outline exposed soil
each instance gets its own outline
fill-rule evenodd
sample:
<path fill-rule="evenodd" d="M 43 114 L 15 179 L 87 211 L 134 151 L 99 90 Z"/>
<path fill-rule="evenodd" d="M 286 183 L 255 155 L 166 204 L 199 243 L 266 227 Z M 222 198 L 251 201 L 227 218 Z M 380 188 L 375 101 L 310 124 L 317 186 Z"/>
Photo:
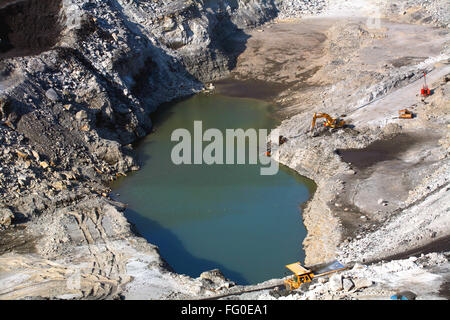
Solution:
<path fill-rule="evenodd" d="M 333 23 L 333 19 L 304 19 L 302 23 L 288 22 L 270 23 L 258 29 L 249 32 L 250 36 L 246 44 L 246 50 L 239 56 L 236 68 L 232 73 L 235 78 L 250 81 L 259 84 L 264 81 L 272 84 L 278 89 L 284 88 L 283 92 L 291 87 L 300 83 L 304 90 L 315 84 L 307 82 L 318 70 L 322 64 L 321 60 L 326 52 L 326 32 Z M 267 87 L 263 85 L 261 89 Z"/>
<path fill-rule="evenodd" d="M 424 246 L 419 247 L 402 253 L 386 257 L 381 260 L 387 261 L 406 259 L 412 256 L 418 257 L 421 255 L 425 255 L 434 252 L 448 252 L 450 249 L 450 236 L 446 236 L 442 238 L 432 242 Z M 377 261 L 367 262 L 368 263 L 376 263 L 382 261 L 377 259 Z"/>
<path fill-rule="evenodd" d="M 0 242 L 0 255 L 11 252 L 14 252 L 18 254 L 28 254 L 36 252 L 35 245 L 37 239 L 27 234 L 25 226 L 17 225 L 17 226 L 11 227 L 1 233 Z"/>
<path fill-rule="evenodd" d="M 286 85 L 278 83 L 269 83 L 265 81 L 251 79 L 247 80 L 226 79 L 214 82 L 215 88 L 217 93 L 221 94 L 225 94 L 229 96 L 241 98 L 251 98 L 268 101 L 275 99 L 278 94 L 287 89 Z"/>
<path fill-rule="evenodd" d="M 433 140 L 437 142 L 438 138 L 428 137 L 423 135 L 405 134 L 401 134 L 390 139 L 384 140 L 379 140 L 372 143 L 365 148 L 359 149 L 337 149 L 336 152 L 341 157 L 343 161 L 349 163 L 353 167 L 359 170 L 363 170 L 369 168 L 378 163 L 391 160 L 399 160 L 399 156 L 415 146 L 421 144 L 431 143 Z"/>

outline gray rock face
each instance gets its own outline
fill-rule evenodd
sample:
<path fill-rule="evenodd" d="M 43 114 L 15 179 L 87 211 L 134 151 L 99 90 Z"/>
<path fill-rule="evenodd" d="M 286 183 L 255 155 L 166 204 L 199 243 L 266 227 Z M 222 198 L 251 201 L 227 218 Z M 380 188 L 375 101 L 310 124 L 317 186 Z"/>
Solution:
<path fill-rule="evenodd" d="M 235 283 L 225 278 L 225 277 L 219 269 L 216 269 L 208 271 L 202 273 L 199 278 L 201 279 L 205 286 L 209 286 L 211 288 L 218 290 L 225 288 L 227 289 L 235 285 Z"/>
<path fill-rule="evenodd" d="M 0 207 L 0 227 L 7 227 L 12 224 L 11 223 L 14 216 L 13 212 L 9 209 L 5 207 Z"/>
<path fill-rule="evenodd" d="M 277 6 L 280 12 L 279 17 L 281 18 L 285 18 L 300 17 L 306 15 L 310 15 L 319 13 L 326 8 L 327 1 L 323 0 L 303 1 L 295 0 L 279 0 L 275 2 L 277 2 Z"/>
<path fill-rule="evenodd" d="M 342 275 L 338 274 L 336 274 L 331 277 L 330 276 L 329 286 L 330 290 L 335 291 L 341 291 L 343 288 L 343 282 Z"/>
<path fill-rule="evenodd" d="M 397 3 L 393 3 L 388 6 L 388 10 L 394 13 L 401 14 L 408 17 L 411 22 L 418 23 L 427 24 L 431 24 L 442 27 L 450 28 L 450 16 L 447 14 L 450 10 L 450 3 L 445 0 L 424 1 L 418 0 L 410 0 L 399 4 Z M 417 8 L 422 8 L 425 12 L 421 11 L 417 12 Z"/>
<path fill-rule="evenodd" d="M 216 281 L 225 281 L 226 279 L 225 277 L 219 269 L 216 269 L 212 270 L 203 272 L 200 276 L 200 278 L 204 279 L 208 279 L 215 282 Z"/>
<path fill-rule="evenodd" d="M 77 112 L 75 116 L 75 119 L 78 121 L 82 121 L 87 119 L 88 117 L 88 116 L 85 110 L 80 110 L 82 111 Z"/>
<path fill-rule="evenodd" d="M 355 287 L 355 286 L 352 280 L 348 278 L 344 278 L 342 282 L 342 286 L 344 291 L 349 291 Z"/>
<path fill-rule="evenodd" d="M 356 289 L 362 289 L 370 287 L 374 284 L 373 283 L 371 280 L 364 278 L 356 278 L 358 279 L 353 279 L 353 283 L 354 283 Z"/>
<path fill-rule="evenodd" d="M 53 88 L 49 88 L 51 89 L 47 90 L 45 94 L 47 98 L 53 101 L 58 101 L 59 99 L 59 97 L 55 90 Z"/>

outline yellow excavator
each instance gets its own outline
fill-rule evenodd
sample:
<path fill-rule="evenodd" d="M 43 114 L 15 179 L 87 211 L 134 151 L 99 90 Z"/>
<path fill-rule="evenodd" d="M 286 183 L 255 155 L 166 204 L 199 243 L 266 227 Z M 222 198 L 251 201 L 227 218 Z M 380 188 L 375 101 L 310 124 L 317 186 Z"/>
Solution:
<path fill-rule="evenodd" d="M 345 125 L 345 121 L 342 120 L 337 118 L 334 118 L 329 115 L 325 113 L 315 113 L 313 117 L 313 119 L 311 129 L 311 133 L 313 132 L 316 124 L 317 119 L 321 118 L 325 118 L 325 122 L 322 124 L 326 127 L 333 128 L 333 129 L 338 128 L 343 128 Z"/>

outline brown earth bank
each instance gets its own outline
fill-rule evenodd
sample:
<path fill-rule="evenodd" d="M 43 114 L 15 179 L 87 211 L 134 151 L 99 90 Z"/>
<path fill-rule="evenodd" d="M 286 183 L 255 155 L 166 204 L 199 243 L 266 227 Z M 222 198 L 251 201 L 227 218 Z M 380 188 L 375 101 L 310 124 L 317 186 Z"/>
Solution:
<path fill-rule="evenodd" d="M 20 21 L 21 15 L 9 19 L 10 33 L 0 35 L 3 45 L 0 79 L 0 163 L 0 224 L 5 230 L 0 232 L 0 299 L 46 298 L 55 299 L 174 299 L 212 297 L 233 299 L 383 299 L 401 289 L 414 290 L 421 299 L 444 299 L 448 282 L 449 188 L 449 65 L 448 2 L 437 0 L 424 7 L 420 1 L 288 1 L 209 1 L 109 2 L 63 1 L 57 18 L 52 10 L 47 11 L 63 28 L 55 34 L 56 44 L 47 40 L 50 33 L 42 32 L 42 51 L 28 52 L 36 39 L 17 36 L 14 21 Z M 237 96 L 258 97 L 274 102 L 277 117 L 284 120 L 278 128 L 289 142 L 274 150 L 274 158 L 317 182 L 318 189 L 302 215 L 309 234 L 304 243 L 307 265 L 338 259 L 352 269 L 328 278 L 319 279 L 289 294 L 273 289 L 283 283 L 279 278 L 251 287 L 236 286 L 217 271 L 206 272 L 196 279 L 173 273 L 156 248 L 138 236 L 123 215 L 124 205 L 110 199 L 107 184 L 117 176 L 138 168 L 134 161 L 132 143 L 152 131 L 150 115 L 161 103 L 202 91 L 205 83 L 217 80 L 216 87 Z M 319 124 L 312 135 L 310 129 L 313 112 L 325 112 L 345 120 L 348 128 L 328 131 Z M 25 13 L 37 6 L 32 0 L 6 3 L 0 8 L 0 15 L 13 8 L 8 5 L 22 5 Z M 433 93 L 423 100 L 419 95 L 424 70 Z M 398 119 L 398 110 L 408 108 L 416 115 L 410 120 Z M 19 39 L 24 51 L 15 54 L 9 39 Z M 36 23 L 28 26 L 40 32 Z"/>

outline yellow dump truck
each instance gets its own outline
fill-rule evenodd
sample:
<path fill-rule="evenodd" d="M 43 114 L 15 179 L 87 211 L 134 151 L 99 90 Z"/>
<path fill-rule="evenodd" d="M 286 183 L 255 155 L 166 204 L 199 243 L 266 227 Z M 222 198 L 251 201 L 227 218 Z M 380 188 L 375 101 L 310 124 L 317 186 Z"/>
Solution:
<path fill-rule="evenodd" d="M 297 262 L 292 264 L 286 265 L 286 268 L 290 270 L 294 275 L 290 278 L 284 281 L 286 289 L 290 291 L 298 289 L 303 283 L 311 282 L 315 278 L 325 276 L 337 272 L 342 271 L 348 269 L 338 261 L 333 261 L 333 262 L 317 265 L 307 268 L 303 267 L 300 262 Z"/>

